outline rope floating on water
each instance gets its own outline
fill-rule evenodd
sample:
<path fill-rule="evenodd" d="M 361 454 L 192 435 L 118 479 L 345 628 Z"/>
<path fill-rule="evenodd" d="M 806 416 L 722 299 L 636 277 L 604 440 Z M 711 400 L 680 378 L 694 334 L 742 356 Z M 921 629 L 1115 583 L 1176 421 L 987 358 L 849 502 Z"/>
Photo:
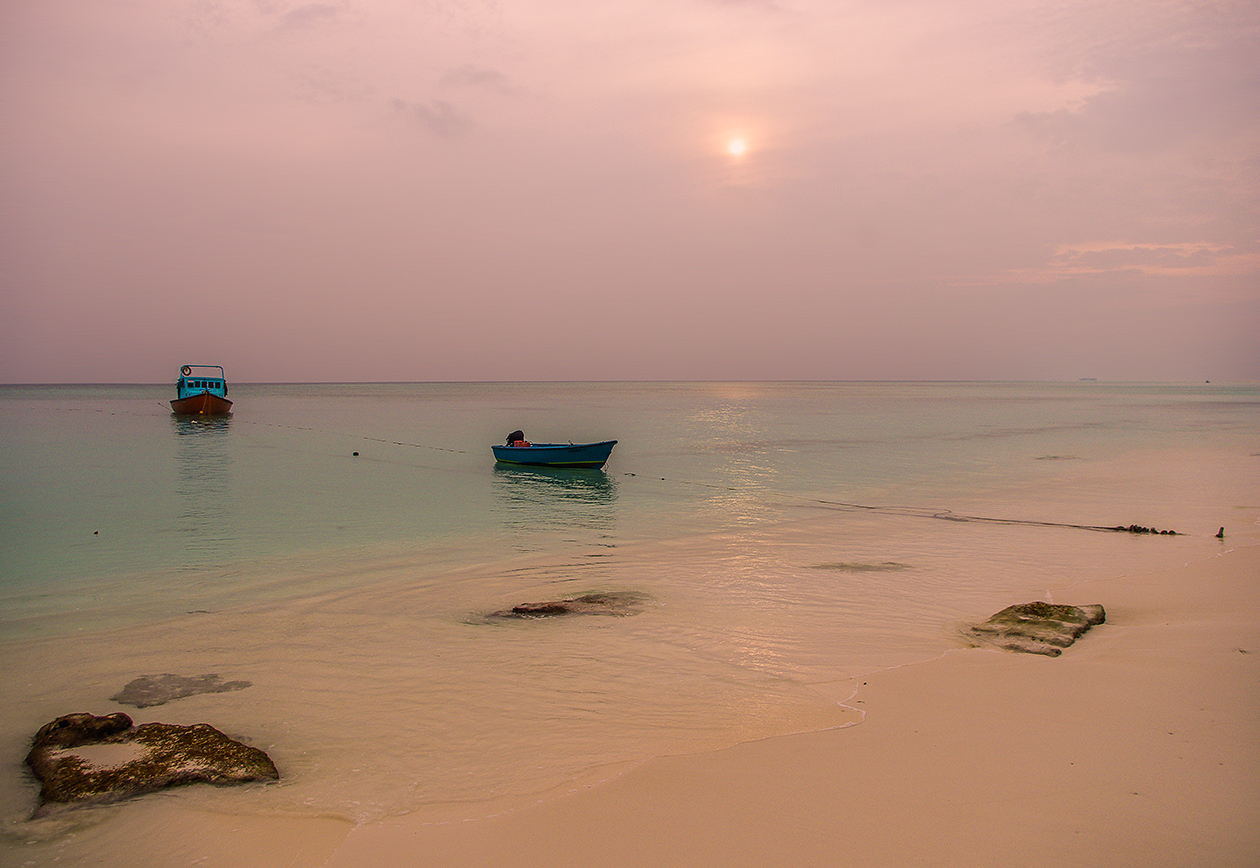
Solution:
<path fill-rule="evenodd" d="M 468 451 L 432 445 L 390 440 L 362 435 L 350 434 L 307 426 L 301 426 L 233 419 L 233 424 L 245 424 L 271 428 L 295 430 L 360 440 L 398 446 L 436 451 L 455 454 L 473 454 Z"/>
<path fill-rule="evenodd" d="M 942 510 L 920 507 L 882 506 L 830 500 L 773 492 L 768 492 L 778 496 L 837 509 L 871 512 L 887 515 L 898 515 L 967 523 L 971 522 L 1038 527 L 1057 527 L 1102 532 L 1176 536 L 1186 535 L 1172 530 L 1164 530 L 1133 524 L 1127 525 L 1105 526 L 1026 519 L 1015 519 L 956 514 L 950 510 Z M 740 491 L 738 487 L 682 480 L 672 480 L 678 483 L 726 491 Z M 626 476 L 635 477 L 640 475 L 627 471 Z M 660 481 L 671 481 L 661 477 Z"/>

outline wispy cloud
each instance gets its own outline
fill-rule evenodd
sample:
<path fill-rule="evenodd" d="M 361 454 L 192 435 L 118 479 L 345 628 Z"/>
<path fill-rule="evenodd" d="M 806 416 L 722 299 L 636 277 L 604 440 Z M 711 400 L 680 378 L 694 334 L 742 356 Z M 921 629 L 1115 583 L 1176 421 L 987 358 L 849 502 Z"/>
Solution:
<path fill-rule="evenodd" d="M 472 119 L 450 103 L 442 100 L 433 100 L 427 103 L 409 103 L 396 98 L 392 103 L 396 110 L 406 112 L 414 116 L 427 131 L 440 138 L 456 138 L 469 134 L 477 125 Z"/>
<path fill-rule="evenodd" d="M 1203 241 L 1172 243 L 1095 242 L 1060 246 L 1055 250 L 1046 273 L 1058 276 L 1069 274 L 1101 274 L 1117 272 L 1136 272 L 1149 275 L 1204 276 L 1234 276 L 1260 273 L 1260 252 L 1239 250 L 1233 246 Z"/>
<path fill-rule="evenodd" d="M 1016 122 L 1029 132 L 1060 145 L 1082 149 L 1142 154 L 1157 151 L 1191 140 L 1232 135 L 1253 127 L 1256 116 L 1238 112 L 1238 95 L 1248 93 L 1260 97 L 1260 66 L 1255 62 L 1253 45 L 1223 44 L 1175 51 L 1167 50 L 1112 65 L 1106 86 L 1074 107 L 1050 112 L 1022 112 Z"/>
<path fill-rule="evenodd" d="M 472 65 L 464 65 L 450 70 L 440 78 L 438 85 L 448 87 L 501 88 L 505 87 L 507 80 L 504 74 L 496 70 L 476 67 Z"/>
<path fill-rule="evenodd" d="M 281 17 L 277 29 L 284 30 L 300 30 L 321 24 L 338 18 L 343 12 L 343 7 L 337 4 L 321 3 L 309 3 L 294 8 L 284 13 Z"/>
<path fill-rule="evenodd" d="M 987 274 L 968 274 L 948 283 L 955 286 L 1030 286 L 1052 284 L 1076 278 L 1121 279 L 1161 278 L 1244 279 L 1260 276 L 1260 242 L 1247 248 L 1205 241 L 1175 242 L 1097 241 L 1060 245 L 1052 249 L 1041 264 L 1022 268 L 996 270 Z"/>

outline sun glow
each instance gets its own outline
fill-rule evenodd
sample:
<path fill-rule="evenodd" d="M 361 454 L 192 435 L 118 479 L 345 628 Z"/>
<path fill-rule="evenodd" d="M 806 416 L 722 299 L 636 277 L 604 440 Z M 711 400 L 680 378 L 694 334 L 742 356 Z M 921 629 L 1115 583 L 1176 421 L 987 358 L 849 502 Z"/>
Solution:
<path fill-rule="evenodd" d="M 747 152 L 748 146 L 747 141 L 743 138 L 734 138 L 729 140 L 726 146 L 727 153 L 731 156 L 736 157 L 742 156 Z"/>

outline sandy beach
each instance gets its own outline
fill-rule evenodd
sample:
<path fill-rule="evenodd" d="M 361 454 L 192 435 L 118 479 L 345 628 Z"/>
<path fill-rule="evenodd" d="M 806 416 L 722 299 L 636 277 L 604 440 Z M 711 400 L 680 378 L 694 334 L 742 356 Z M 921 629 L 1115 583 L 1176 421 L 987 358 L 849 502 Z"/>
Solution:
<path fill-rule="evenodd" d="M 1054 602 L 1105 605 L 1109 618 L 1057 659 L 959 647 L 932 661 L 875 673 L 852 685 L 850 704 L 866 713 L 861 725 L 770 739 L 702 755 L 659 758 L 526 800 L 475 806 L 452 806 L 354 827 L 340 820 L 312 821 L 215 816 L 173 811 L 158 799 L 131 804 L 129 821 L 102 830 L 101 848 L 126 853 L 123 839 L 141 826 L 164 828 L 153 864 L 326 866 L 332 868 L 367 866 L 811 866 L 852 865 L 1253 866 L 1260 863 L 1260 684 L 1260 547 L 1223 542 L 1219 556 L 1174 569 L 1056 589 Z"/>
<path fill-rule="evenodd" d="M 127 864 L 138 837 L 148 841 L 148 865 L 358 868 L 362 866 L 687 866 L 852 865 L 1249 866 L 1260 864 L 1260 716 L 1260 546 L 1240 538 L 1223 542 L 1218 556 L 1168 570 L 1053 589 L 1053 602 L 1105 605 L 1108 618 L 1057 659 L 959 647 L 937 659 L 871 674 L 851 683 L 820 685 L 866 715 L 858 726 L 762 740 L 711 753 L 658 758 L 627 768 L 614 768 L 540 796 L 486 804 L 450 805 L 356 826 L 345 821 L 217 815 L 188 810 L 160 797 L 136 800 L 111 821 L 79 832 L 60 864 Z"/>
<path fill-rule="evenodd" d="M 1060 589 L 1054 602 L 1105 605 L 1109 618 L 1057 659 L 973 649 L 951 651 L 939 659 L 865 677 L 850 702 L 867 713 L 859 727 L 766 740 L 707 755 L 656 759 L 612 780 L 479 821 L 436 822 L 420 815 L 355 829 L 324 864 L 332 868 L 367 865 L 520 866 L 1015 865 L 1252 866 L 1260 863 L 1260 673 L 1260 547 L 1222 546 L 1221 556 L 1179 569 Z"/>

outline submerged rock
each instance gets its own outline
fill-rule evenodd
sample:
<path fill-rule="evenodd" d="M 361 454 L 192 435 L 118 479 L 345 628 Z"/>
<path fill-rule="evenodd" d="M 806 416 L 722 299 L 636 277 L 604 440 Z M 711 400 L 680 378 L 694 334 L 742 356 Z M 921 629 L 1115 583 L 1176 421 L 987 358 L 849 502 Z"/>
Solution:
<path fill-rule="evenodd" d="M 962 632 L 974 645 L 989 645 L 1019 652 L 1058 656 L 1093 625 L 1105 623 L 1105 611 L 1102 605 L 1091 605 L 1079 607 L 1038 602 L 1033 602 L 1007 607 L 989 618 L 986 622 L 968 627 Z"/>
<path fill-rule="evenodd" d="M 888 561 L 880 563 L 848 562 L 831 562 L 812 565 L 811 569 L 820 569 L 859 573 L 864 572 L 880 572 L 899 571 L 908 569 L 908 565 L 896 562 Z"/>
<path fill-rule="evenodd" d="M 520 604 L 510 609 L 490 613 L 487 617 L 494 619 L 532 619 L 570 615 L 591 615 L 626 616 L 638 613 L 643 599 L 641 595 L 629 592 L 612 592 L 608 593 L 594 593 L 557 600 Z"/>
<path fill-rule="evenodd" d="M 173 700 L 199 694 L 227 692 L 243 689 L 252 685 L 250 681 L 233 681 L 223 682 L 217 674 L 209 674 L 196 677 L 181 676 L 167 673 L 158 676 L 142 675 L 132 680 L 117 694 L 111 697 L 112 701 L 138 708 L 158 706 Z"/>
<path fill-rule="evenodd" d="M 100 803 L 114 801 L 175 786 L 194 783 L 229 785 L 280 779 L 277 769 L 265 752 L 236 741 L 206 723 L 187 727 L 153 722 L 134 727 L 130 716 L 120 713 L 99 717 L 82 712 L 61 717 L 40 728 L 25 761 L 41 783 L 39 815 L 56 805 Z"/>

